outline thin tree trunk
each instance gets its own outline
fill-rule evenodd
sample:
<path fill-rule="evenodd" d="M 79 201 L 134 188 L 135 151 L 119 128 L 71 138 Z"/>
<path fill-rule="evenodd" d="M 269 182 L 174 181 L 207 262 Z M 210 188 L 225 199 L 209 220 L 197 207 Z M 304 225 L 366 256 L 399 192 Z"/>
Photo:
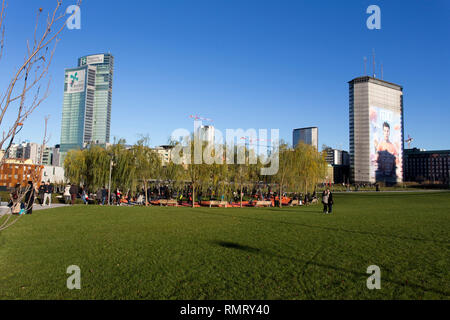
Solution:
<path fill-rule="evenodd" d="M 279 197 L 279 208 L 282 208 L 282 183 L 280 183 L 280 185 L 279 192 L 280 190 Z"/>
<path fill-rule="evenodd" d="M 240 191 L 240 208 L 242 208 L 243 196 L 243 187 L 241 182 Z"/>
<path fill-rule="evenodd" d="M 192 190 L 192 208 L 195 208 L 195 186 L 193 183 Z"/>
<path fill-rule="evenodd" d="M 144 178 L 144 186 L 145 202 L 145 206 L 148 206 L 149 202 L 148 202 L 147 187 L 147 182 Z"/>

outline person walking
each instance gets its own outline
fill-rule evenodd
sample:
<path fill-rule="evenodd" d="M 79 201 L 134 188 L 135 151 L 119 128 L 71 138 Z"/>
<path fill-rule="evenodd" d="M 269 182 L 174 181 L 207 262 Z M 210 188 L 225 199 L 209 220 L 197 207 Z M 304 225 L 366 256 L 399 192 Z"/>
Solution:
<path fill-rule="evenodd" d="M 106 199 L 107 199 L 108 191 L 103 185 L 101 192 L 101 204 L 104 205 L 105 205 Z"/>
<path fill-rule="evenodd" d="M 98 205 L 101 205 L 102 203 L 102 190 L 100 187 L 97 191 L 96 196 L 96 200 Z"/>
<path fill-rule="evenodd" d="M 83 186 L 82 191 L 81 197 L 85 205 L 88 205 L 89 204 L 88 201 L 89 198 L 88 193 L 85 187 L 84 188 Z"/>
<path fill-rule="evenodd" d="M 327 188 L 328 196 L 328 214 L 332 214 L 332 208 L 334 203 L 333 199 L 333 195 L 331 191 L 328 189 Z"/>
<path fill-rule="evenodd" d="M 48 206 L 51 206 L 51 201 L 53 190 L 53 186 L 54 185 L 50 184 L 50 180 L 49 179 L 45 185 L 45 189 L 43 205 L 45 206 L 48 198 Z"/>
<path fill-rule="evenodd" d="M 64 196 L 65 202 L 66 204 L 70 203 L 71 197 L 70 191 L 71 187 L 69 184 L 67 185 L 66 185 L 63 196 Z"/>

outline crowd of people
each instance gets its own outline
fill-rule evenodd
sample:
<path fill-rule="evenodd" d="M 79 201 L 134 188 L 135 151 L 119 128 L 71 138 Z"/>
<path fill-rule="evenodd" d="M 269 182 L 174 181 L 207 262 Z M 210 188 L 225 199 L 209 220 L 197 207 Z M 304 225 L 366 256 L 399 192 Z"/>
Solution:
<path fill-rule="evenodd" d="M 19 183 L 11 190 L 10 197 L 8 204 L 8 207 L 10 207 L 13 214 L 32 214 L 34 204 L 36 199 L 41 206 L 51 206 L 52 202 L 52 195 L 54 192 L 54 186 L 49 181 L 45 182 L 43 180 L 39 186 L 34 185 L 32 181 L 28 181 L 27 185 L 23 188 Z"/>
<path fill-rule="evenodd" d="M 217 194 L 215 190 L 210 188 L 205 191 L 199 190 L 196 194 L 196 200 L 192 196 L 192 186 L 188 185 L 181 189 L 176 190 L 166 185 L 156 185 L 145 190 L 143 189 L 137 192 L 133 193 L 131 191 L 123 192 L 119 189 L 109 191 L 105 186 L 101 187 L 94 193 L 89 192 L 88 188 L 80 187 L 75 184 L 69 184 L 64 187 L 63 198 L 65 203 L 74 205 L 79 197 L 85 205 L 91 204 L 102 205 L 146 205 L 156 201 L 164 199 L 167 200 L 176 199 L 179 204 L 192 204 L 194 200 L 200 203 L 204 200 L 208 201 L 213 200 L 227 201 L 231 204 L 236 204 L 245 199 L 247 201 L 274 201 L 274 205 L 278 207 L 280 199 L 279 194 L 268 186 L 265 188 L 252 188 L 245 187 L 240 190 L 233 190 L 228 200 L 224 194 Z M 41 206 L 51 206 L 52 202 L 52 196 L 56 190 L 50 181 L 43 182 L 38 186 L 34 186 L 30 180 L 26 187 L 22 187 L 18 184 L 10 193 L 10 200 L 8 205 L 11 209 L 13 214 L 32 214 L 34 203 L 36 199 Z M 304 194 L 290 193 L 292 194 L 282 193 L 281 200 L 289 199 L 289 203 L 295 202 L 300 204 L 307 205 L 317 202 L 316 190 L 313 194 L 308 193 Z M 328 187 L 322 194 L 322 202 L 324 206 L 324 213 L 332 213 L 333 197 Z"/>

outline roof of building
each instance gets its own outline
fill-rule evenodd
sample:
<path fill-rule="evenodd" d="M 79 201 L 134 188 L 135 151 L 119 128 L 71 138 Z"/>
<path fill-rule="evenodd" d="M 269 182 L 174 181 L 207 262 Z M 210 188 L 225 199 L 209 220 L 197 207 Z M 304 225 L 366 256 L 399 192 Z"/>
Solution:
<path fill-rule="evenodd" d="M 354 79 L 348 82 L 349 83 L 368 82 L 370 82 L 385 86 L 391 88 L 403 91 L 403 86 L 390 82 L 380 79 L 374 77 L 366 76 L 362 76 L 360 77 L 354 78 Z"/>

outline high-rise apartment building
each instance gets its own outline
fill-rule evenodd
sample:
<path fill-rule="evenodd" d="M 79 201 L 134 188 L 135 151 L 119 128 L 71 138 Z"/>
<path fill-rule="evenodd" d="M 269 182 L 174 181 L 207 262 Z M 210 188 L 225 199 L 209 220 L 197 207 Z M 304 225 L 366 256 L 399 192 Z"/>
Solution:
<path fill-rule="evenodd" d="M 368 76 L 353 79 L 349 83 L 349 116 L 350 150 L 350 164 L 352 181 L 358 183 L 369 183 L 382 182 L 393 184 L 403 181 L 403 88 L 399 85 Z"/>
<path fill-rule="evenodd" d="M 61 142 L 60 149 L 62 162 L 65 155 L 69 150 L 83 148 L 89 144 L 109 144 L 110 136 L 111 108 L 114 59 L 111 54 L 96 54 L 82 57 L 78 59 L 78 67 L 65 70 L 65 78 L 63 111 L 61 131 Z"/>
<path fill-rule="evenodd" d="M 318 151 L 318 128 L 316 127 L 307 127 L 309 128 L 304 128 L 294 129 L 293 132 L 293 145 L 294 149 L 300 142 L 302 142 L 306 144 L 314 146 Z"/>

